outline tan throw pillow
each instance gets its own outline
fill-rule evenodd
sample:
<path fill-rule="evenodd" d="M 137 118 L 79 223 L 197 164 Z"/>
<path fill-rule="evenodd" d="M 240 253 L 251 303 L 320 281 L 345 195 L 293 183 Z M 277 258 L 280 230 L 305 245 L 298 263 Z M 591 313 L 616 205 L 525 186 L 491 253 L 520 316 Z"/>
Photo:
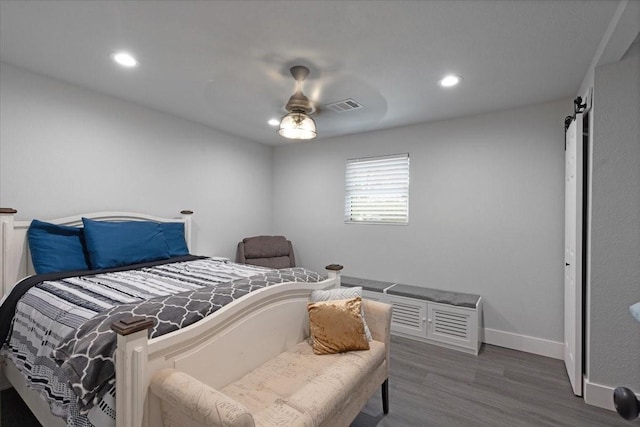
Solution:
<path fill-rule="evenodd" d="M 319 302 L 311 302 L 307 304 L 309 314 L 313 351 L 317 355 L 339 353 L 354 350 L 369 350 L 369 344 L 364 331 L 364 325 L 361 313 L 361 297 L 355 297 L 350 299 Z"/>
<path fill-rule="evenodd" d="M 310 302 L 315 302 L 345 299 L 350 299 L 356 297 L 362 297 L 362 287 L 351 287 L 347 288 L 337 288 L 322 290 L 313 290 L 310 297 Z M 372 336 L 368 327 L 364 311 L 364 307 L 361 310 L 361 315 L 363 320 L 365 332 L 368 341 L 372 341 Z"/>

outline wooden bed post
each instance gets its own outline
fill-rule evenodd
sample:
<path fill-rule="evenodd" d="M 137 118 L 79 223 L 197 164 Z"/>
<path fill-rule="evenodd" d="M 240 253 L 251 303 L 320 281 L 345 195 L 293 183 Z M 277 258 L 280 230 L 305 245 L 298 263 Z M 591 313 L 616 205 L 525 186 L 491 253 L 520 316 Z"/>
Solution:
<path fill-rule="evenodd" d="M 110 328 L 117 333 L 117 348 L 115 356 L 116 370 L 116 427 L 141 427 L 143 421 L 145 402 L 149 384 L 147 368 L 148 354 L 147 350 L 148 334 L 148 329 L 154 326 L 154 322 L 151 318 L 137 317 L 128 317 L 113 323 Z"/>
<path fill-rule="evenodd" d="M 13 266 L 11 262 L 7 262 L 9 256 L 13 256 L 10 252 L 10 245 L 12 236 L 14 216 L 17 212 L 17 210 L 10 208 L 0 208 L 0 270 L 1 274 L 0 281 L 0 297 L 4 296 L 5 294 L 14 283 L 12 278 L 14 277 L 16 272 L 12 271 L 9 271 Z"/>
<path fill-rule="evenodd" d="M 325 268 L 328 272 L 328 278 L 331 279 L 335 279 L 336 283 L 335 287 L 337 288 L 341 286 L 340 277 L 340 273 L 343 268 L 343 266 L 338 264 L 330 264 L 325 267 Z"/>
<path fill-rule="evenodd" d="M 192 253 L 193 247 L 192 249 L 192 244 L 191 240 L 192 238 L 191 234 L 192 230 L 192 221 L 191 216 L 194 212 L 190 210 L 182 210 L 181 212 L 182 218 L 185 222 L 185 239 L 190 253 Z"/>

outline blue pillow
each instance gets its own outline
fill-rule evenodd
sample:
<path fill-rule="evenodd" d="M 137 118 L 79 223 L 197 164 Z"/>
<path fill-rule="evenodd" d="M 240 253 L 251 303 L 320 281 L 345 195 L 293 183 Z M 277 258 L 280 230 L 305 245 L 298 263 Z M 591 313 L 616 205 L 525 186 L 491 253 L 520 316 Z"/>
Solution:
<path fill-rule="evenodd" d="M 166 238 L 169 249 L 169 255 L 172 257 L 189 255 L 189 250 L 185 240 L 184 227 L 184 223 L 178 223 L 168 222 L 166 223 L 160 223 L 160 225 Z"/>
<path fill-rule="evenodd" d="M 91 263 L 92 269 L 102 269 L 170 258 L 168 244 L 160 224 L 153 222 L 139 221 L 112 222 L 89 220 L 91 219 L 83 218 L 85 240 Z"/>
<path fill-rule="evenodd" d="M 58 225 L 37 220 L 33 220 L 27 232 L 32 261 L 36 274 L 41 274 L 66 271 L 89 270 L 89 257 L 85 249 L 83 232 L 82 228 Z"/>

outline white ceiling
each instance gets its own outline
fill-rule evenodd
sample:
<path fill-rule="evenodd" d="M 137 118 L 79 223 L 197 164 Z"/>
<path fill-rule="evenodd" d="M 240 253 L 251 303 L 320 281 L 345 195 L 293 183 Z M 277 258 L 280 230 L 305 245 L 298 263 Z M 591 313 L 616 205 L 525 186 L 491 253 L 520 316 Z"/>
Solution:
<path fill-rule="evenodd" d="M 482 113 L 575 96 L 619 2 L 615 1 L 555 0 L 531 1 L 318 1 L 0 1 L 0 60 L 207 125 L 228 133 L 270 145 L 286 144 L 266 122 L 284 114 L 283 107 L 296 86 L 287 69 L 301 63 L 312 69 L 303 91 L 320 107 L 316 119 L 320 139 L 335 136 Z M 135 70 L 120 69 L 110 62 L 108 53 L 121 49 L 132 51 L 142 64 Z M 365 106 L 361 109 L 339 114 L 321 106 L 351 97 Z M 465 79 L 457 88 L 445 90 L 437 84 L 440 77 L 453 71 Z"/>

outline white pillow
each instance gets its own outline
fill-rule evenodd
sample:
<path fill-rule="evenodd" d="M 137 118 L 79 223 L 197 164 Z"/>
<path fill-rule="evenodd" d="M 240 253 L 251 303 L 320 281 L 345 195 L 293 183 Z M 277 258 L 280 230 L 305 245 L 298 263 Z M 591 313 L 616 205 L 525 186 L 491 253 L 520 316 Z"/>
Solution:
<path fill-rule="evenodd" d="M 630 310 L 635 319 L 637 319 L 640 323 L 640 302 L 639 302 L 635 304 L 631 306 L 630 305 Z"/>
<path fill-rule="evenodd" d="M 357 297 L 362 297 L 362 287 L 351 287 L 347 288 L 340 288 L 324 290 L 316 290 L 312 291 L 310 299 L 311 302 L 318 302 L 351 299 Z M 362 306 L 361 311 L 361 316 L 363 320 L 365 333 L 368 341 L 372 341 L 373 339 L 365 319 L 364 309 Z"/>

